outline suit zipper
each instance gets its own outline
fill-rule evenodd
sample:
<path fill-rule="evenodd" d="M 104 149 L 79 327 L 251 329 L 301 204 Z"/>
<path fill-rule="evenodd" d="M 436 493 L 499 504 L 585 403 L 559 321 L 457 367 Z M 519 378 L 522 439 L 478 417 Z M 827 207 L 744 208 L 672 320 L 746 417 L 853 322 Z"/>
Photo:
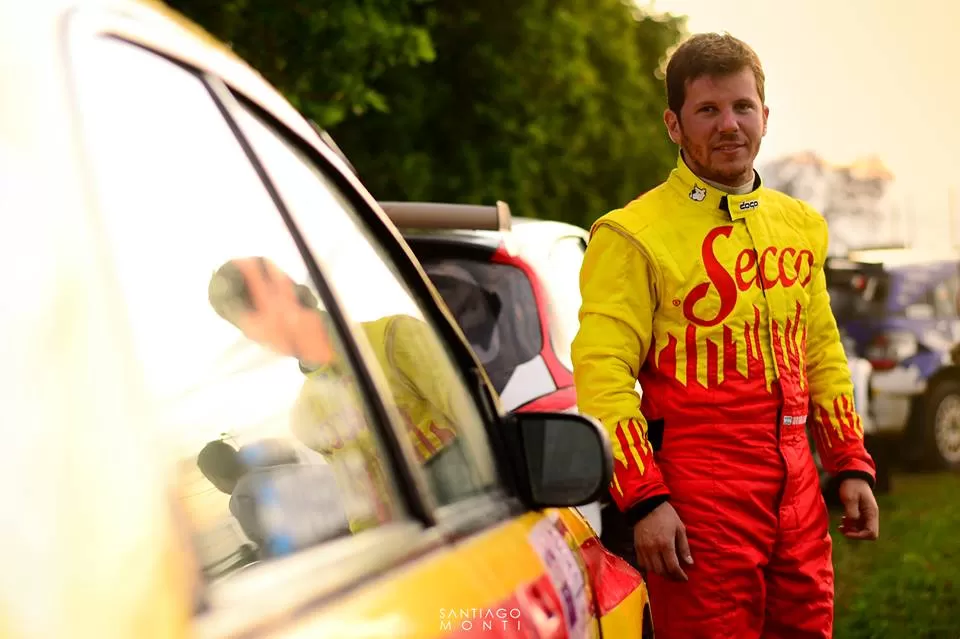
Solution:
<path fill-rule="evenodd" d="M 783 468 L 784 476 L 778 491 L 775 506 L 777 510 L 776 515 L 779 524 L 782 503 L 786 489 L 786 485 L 788 478 L 788 474 L 787 461 L 782 449 L 782 443 L 783 403 L 783 394 L 781 388 L 781 404 L 776 413 L 775 438 L 775 446 Z M 760 267 L 760 255 L 754 242 L 753 251 L 755 255 L 757 267 L 757 273 L 768 314 L 768 324 L 771 320 L 772 312 L 766 289 L 764 285 L 763 274 Z M 779 373 L 776 378 L 779 387 Z M 771 327 L 768 325 L 768 333 Z M 771 354 L 775 350 L 771 348 Z M 776 369 L 776 364 L 774 361 L 774 366 Z M 760 348 L 759 343 L 756 347 Z"/>

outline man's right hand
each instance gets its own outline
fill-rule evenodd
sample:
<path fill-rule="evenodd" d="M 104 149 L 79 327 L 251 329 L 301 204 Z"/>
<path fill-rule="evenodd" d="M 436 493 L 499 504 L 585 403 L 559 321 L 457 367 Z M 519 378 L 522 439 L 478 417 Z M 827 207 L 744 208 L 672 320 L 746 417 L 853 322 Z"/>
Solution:
<path fill-rule="evenodd" d="M 673 507 L 667 501 L 656 508 L 634 526 L 634 541 L 638 563 L 643 570 L 678 581 L 687 581 L 687 576 L 680 564 L 692 565 L 693 561 L 686 536 L 686 529 Z"/>

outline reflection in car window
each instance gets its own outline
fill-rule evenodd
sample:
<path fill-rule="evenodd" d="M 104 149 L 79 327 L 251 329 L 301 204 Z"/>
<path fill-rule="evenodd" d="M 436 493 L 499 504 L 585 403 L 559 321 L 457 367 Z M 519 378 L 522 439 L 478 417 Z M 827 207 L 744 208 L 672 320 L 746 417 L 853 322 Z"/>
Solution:
<path fill-rule="evenodd" d="M 496 485 L 495 469 L 483 422 L 453 360 L 435 329 L 429 324 L 415 298 L 397 274 L 398 270 L 362 227 L 355 209 L 334 184 L 325 176 L 304 155 L 252 113 L 244 111 L 238 121 L 276 185 L 316 259 L 330 275 L 331 284 L 349 317 L 360 324 L 361 334 L 375 359 L 371 365 L 381 368 L 409 441 L 440 506 L 484 492 Z"/>
<path fill-rule="evenodd" d="M 552 314 L 550 325 L 551 340 L 558 359 L 571 373 L 573 369 L 571 350 L 573 341 L 579 329 L 579 311 L 582 302 L 579 285 L 579 275 L 585 252 L 585 243 L 582 238 L 571 236 L 556 241 L 549 254 L 549 270 L 547 274 L 546 283 Z"/>
<path fill-rule="evenodd" d="M 430 258 L 422 261 L 425 270 L 460 326 L 485 369 L 497 392 L 501 394 L 517 367 L 537 357 L 542 349 L 542 341 L 540 321 L 532 286 L 523 271 L 513 266 L 459 258 Z"/>
<path fill-rule="evenodd" d="M 79 99 L 109 259 L 123 299 L 134 346 L 142 368 L 150 411 L 143 419 L 152 426 L 157 449 L 173 456 L 175 484 L 191 522 L 205 576 L 213 580 L 259 561 L 280 557 L 402 517 L 394 487 L 381 462 L 384 456 L 340 339 L 307 275 L 306 266 L 271 199 L 201 80 L 189 71 L 135 46 L 104 38 L 86 48 Z"/>

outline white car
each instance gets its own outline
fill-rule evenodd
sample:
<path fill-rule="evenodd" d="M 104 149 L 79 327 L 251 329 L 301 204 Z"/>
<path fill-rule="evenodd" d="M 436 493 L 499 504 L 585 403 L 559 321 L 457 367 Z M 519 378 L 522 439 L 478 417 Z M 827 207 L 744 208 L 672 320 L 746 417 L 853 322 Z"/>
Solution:
<path fill-rule="evenodd" d="M 589 234 L 585 229 L 562 222 L 515 217 L 504 201 L 491 206 L 420 202 L 381 202 L 381 206 L 403 235 L 464 332 L 500 396 L 504 409 L 522 413 L 533 410 L 577 412 L 570 347 L 579 327 L 579 274 Z M 599 503 L 579 507 L 598 534 L 602 529 Z"/>

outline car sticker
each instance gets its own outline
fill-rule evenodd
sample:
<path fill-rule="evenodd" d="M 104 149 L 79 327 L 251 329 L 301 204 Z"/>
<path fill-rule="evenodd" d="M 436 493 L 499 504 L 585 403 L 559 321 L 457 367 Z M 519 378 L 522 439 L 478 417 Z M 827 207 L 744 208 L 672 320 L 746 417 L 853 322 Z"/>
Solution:
<path fill-rule="evenodd" d="M 546 568 L 551 581 L 560 599 L 564 615 L 564 620 L 570 639 L 579 639 L 588 637 L 588 594 L 581 566 L 554 520 L 546 518 L 536 524 L 530 532 L 530 543 L 537 553 Z"/>
<path fill-rule="evenodd" d="M 593 589 L 589 579 L 589 571 L 579 543 L 573 533 L 567 526 L 561 517 L 559 511 L 552 511 L 550 515 L 558 531 L 566 542 L 580 570 L 580 572 L 585 578 L 584 584 L 586 601 L 591 602 L 594 600 Z"/>

